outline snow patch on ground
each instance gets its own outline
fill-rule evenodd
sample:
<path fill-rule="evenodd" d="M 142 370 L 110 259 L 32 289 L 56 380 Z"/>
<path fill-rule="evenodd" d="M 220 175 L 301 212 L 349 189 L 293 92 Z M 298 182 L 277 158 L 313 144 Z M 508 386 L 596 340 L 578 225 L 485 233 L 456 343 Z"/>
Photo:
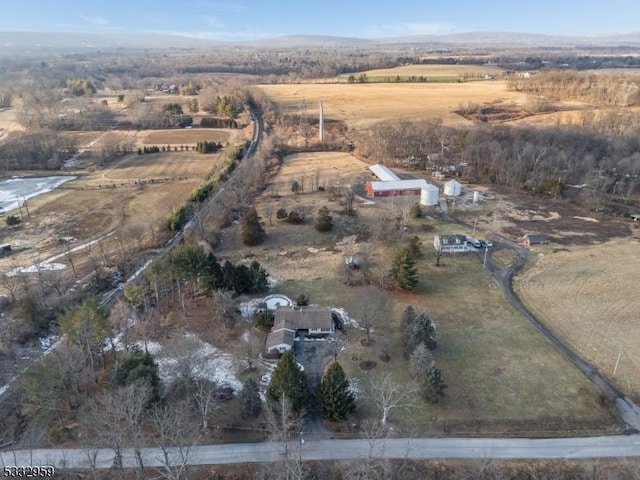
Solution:
<path fill-rule="evenodd" d="M 355 399 L 358 399 L 361 395 L 361 389 L 357 379 L 355 378 L 349 378 L 349 390 L 353 395 Z"/>
<path fill-rule="evenodd" d="M 573 218 L 595 223 L 599 223 L 599 220 L 595 219 L 596 218 L 577 216 L 573 216 Z"/>
<path fill-rule="evenodd" d="M 242 388 L 242 384 L 237 376 L 238 367 L 236 357 L 230 354 L 224 353 L 208 343 L 203 341 L 193 334 L 186 334 L 185 336 L 192 340 L 198 348 L 192 352 L 184 352 L 185 356 L 189 357 L 193 360 L 194 366 L 193 372 L 197 378 L 207 379 L 220 385 L 227 385 L 233 388 L 234 392 L 239 392 Z M 180 357 L 170 356 L 164 353 L 161 348 L 155 355 L 159 368 L 159 375 L 164 384 L 169 384 L 180 374 L 177 370 L 179 363 Z"/>
<path fill-rule="evenodd" d="M 349 325 L 360 330 L 364 330 L 355 319 L 351 318 L 348 314 L 343 308 L 337 307 L 332 307 L 331 309 L 332 313 L 337 315 L 341 320 L 343 325 Z"/>

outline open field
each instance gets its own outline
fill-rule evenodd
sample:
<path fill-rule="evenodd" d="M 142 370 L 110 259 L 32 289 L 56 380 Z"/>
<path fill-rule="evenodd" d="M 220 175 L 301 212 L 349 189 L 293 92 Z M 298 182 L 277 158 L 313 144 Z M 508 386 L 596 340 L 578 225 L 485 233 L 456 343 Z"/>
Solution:
<path fill-rule="evenodd" d="M 325 119 L 345 121 L 350 127 L 365 127 L 382 120 L 412 120 L 441 118 L 445 124 L 470 124 L 471 122 L 454 113 L 462 105 L 473 103 L 507 102 L 521 104 L 527 101 L 528 95 L 507 90 L 505 81 L 432 84 L 408 83 L 347 84 L 296 84 L 264 85 L 260 86 L 268 98 L 277 103 L 289 113 L 298 114 L 301 104 L 306 101 L 308 115 L 312 117 L 319 115 L 319 101 L 323 101 Z"/>
<path fill-rule="evenodd" d="M 383 69 L 376 69 L 363 72 L 369 77 L 394 77 L 398 76 L 403 77 L 417 76 L 432 77 L 445 77 L 462 78 L 466 76 L 480 76 L 484 78 L 485 75 L 501 76 L 505 73 L 503 69 L 497 67 L 480 65 L 407 65 L 393 68 Z M 348 77 L 347 73 L 342 77 Z"/>
<path fill-rule="evenodd" d="M 206 174 L 215 169 L 223 154 L 206 155 L 190 152 L 172 152 L 146 155 L 131 154 L 108 168 L 84 174 L 60 188 L 29 200 L 30 219 L 25 219 L 21 225 L 11 228 L 3 226 L 0 231 L 5 241 L 19 245 L 24 248 L 0 259 L 0 271 L 6 271 L 18 265 L 27 265 L 66 250 L 60 239 L 72 236 L 75 244 L 91 240 L 114 231 L 120 233 L 106 240 L 106 251 L 116 251 L 116 240 L 127 237 L 130 249 L 134 244 L 142 246 L 163 229 L 168 213 L 183 202 L 202 181 Z M 86 252 L 78 252 L 74 257 L 74 262 L 80 263 L 86 260 Z M 60 263 L 67 263 L 66 259 L 61 259 Z"/>
<path fill-rule="evenodd" d="M 467 234 L 472 233 L 434 218 L 411 220 L 406 232 L 393 231 L 384 245 L 367 240 L 366 225 L 372 225 L 388 211 L 390 202 L 385 199 L 370 205 L 356 199 L 357 217 L 342 216 L 339 202 L 328 192 L 290 194 L 282 188 L 282 198 L 274 199 L 265 191 L 255 203 L 269 233 L 266 242 L 252 249 L 241 245 L 238 225 L 225 229 L 221 247 L 215 251 L 218 256 L 239 260 L 250 254 L 268 269 L 275 283 L 274 291 L 294 298 L 303 293 L 309 296 L 312 303 L 345 308 L 356 320 L 363 291 L 361 286 L 345 286 L 344 256 L 355 254 L 368 262 L 371 282 L 376 284 L 382 273 L 388 269 L 393 248 L 415 234 L 423 241 L 425 256 L 418 263 L 421 284 L 415 294 L 377 291 L 392 303 L 393 316 L 374 327 L 374 345 L 366 348 L 359 343 L 365 332 L 347 326 L 350 343 L 339 359 L 362 393 L 371 375 L 380 372 L 392 372 L 396 380 L 410 383 L 400 340 L 400 315 L 407 304 L 426 312 L 437 323 L 439 347 L 433 354 L 448 384 L 447 397 L 438 405 L 427 405 L 417 397 L 412 398 L 412 407 L 392 413 L 392 424 L 403 433 L 490 435 L 525 435 L 582 434 L 614 431 L 616 421 L 610 410 L 599 403 L 599 391 L 576 369 L 550 346 L 511 306 L 475 256 L 463 255 L 443 258 L 444 267 L 434 267 L 435 255 L 431 247 L 434 233 L 456 231 Z M 318 208 L 327 204 L 334 219 L 334 230 L 327 233 L 316 232 L 310 219 L 303 225 L 289 225 L 273 218 L 272 226 L 264 214 L 271 202 L 289 208 L 308 204 L 313 218 Z M 331 162 L 323 153 L 290 156 L 273 184 L 288 183 L 292 170 L 305 168 L 307 160 Z M 358 366 L 367 359 L 376 362 L 378 366 L 369 372 Z M 371 407 L 364 398 L 360 415 L 373 415 Z M 336 163 L 344 166 L 349 157 L 341 154 Z M 379 358 L 384 350 L 392 357 L 387 363 Z M 352 158 L 353 169 L 360 169 L 360 162 Z"/>
<path fill-rule="evenodd" d="M 640 398 L 640 321 L 638 314 L 640 308 L 637 279 L 640 260 L 637 254 L 639 241 L 621 239 L 603 245 L 580 247 L 573 247 L 552 253 L 547 251 L 516 283 L 517 290 L 530 309 L 542 320 L 570 344 L 573 348 L 637 402 Z"/>
<path fill-rule="evenodd" d="M 195 129 L 178 129 L 156 130 L 146 130 L 138 133 L 137 137 L 139 145 L 160 145 L 193 145 L 200 141 L 213 141 L 223 143 L 236 139 L 240 134 L 240 130 L 230 129 L 193 128 Z"/>

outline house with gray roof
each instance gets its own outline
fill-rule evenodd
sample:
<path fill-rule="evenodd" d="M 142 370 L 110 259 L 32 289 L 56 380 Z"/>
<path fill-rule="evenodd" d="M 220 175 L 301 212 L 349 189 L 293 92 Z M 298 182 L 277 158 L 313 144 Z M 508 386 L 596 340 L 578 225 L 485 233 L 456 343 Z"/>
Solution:
<path fill-rule="evenodd" d="M 274 325 L 267 336 L 265 349 L 268 354 L 281 354 L 292 349 L 296 337 L 307 336 L 317 336 L 328 335 L 333 332 L 333 321 L 330 308 L 304 307 L 280 307 L 275 310 L 274 315 Z"/>

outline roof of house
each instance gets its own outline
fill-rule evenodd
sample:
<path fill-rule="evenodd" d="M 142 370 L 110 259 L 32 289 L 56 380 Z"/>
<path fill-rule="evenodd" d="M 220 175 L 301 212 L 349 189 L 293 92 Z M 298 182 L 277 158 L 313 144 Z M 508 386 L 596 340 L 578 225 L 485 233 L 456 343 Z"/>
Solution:
<path fill-rule="evenodd" d="M 465 245 L 467 240 L 466 236 L 458 234 L 452 235 L 439 235 L 440 243 L 442 245 Z"/>
<path fill-rule="evenodd" d="M 390 181 L 379 182 L 375 181 L 369 182 L 371 185 L 374 191 L 382 191 L 405 190 L 409 190 L 428 189 L 428 183 L 423 179 L 412 179 L 408 180 L 404 180 Z"/>
<path fill-rule="evenodd" d="M 295 335 L 293 331 L 286 329 L 280 329 L 274 330 L 268 333 L 266 340 L 266 351 L 270 350 L 281 345 L 285 345 L 293 346 Z"/>
<path fill-rule="evenodd" d="M 400 179 L 395 173 L 385 166 L 380 164 L 372 165 L 368 169 L 382 181 L 396 181 Z"/>
<path fill-rule="evenodd" d="M 528 232 L 524 234 L 524 238 L 529 240 L 528 241 L 531 243 L 540 243 L 545 242 L 548 240 L 544 236 L 537 234 L 533 232 Z"/>
<path fill-rule="evenodd" d="M 275 310 L 274 317 L 274 324 L 273 331 L 279 328 L 285 328 L 293 330 L 324 329 L 331 329 L 333 325 L 331 310 L 327 308 L 292 308 L 282 307 Z"/>

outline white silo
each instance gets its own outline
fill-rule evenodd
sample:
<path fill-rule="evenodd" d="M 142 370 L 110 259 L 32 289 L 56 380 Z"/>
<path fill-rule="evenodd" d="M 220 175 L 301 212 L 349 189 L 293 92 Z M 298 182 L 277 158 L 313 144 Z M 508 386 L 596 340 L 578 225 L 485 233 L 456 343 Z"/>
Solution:
<path fill-rule="evenodd" d="M 459 196 L 461 193 L 461 184 L 455 180 L 450 180 L 444 184 L 444 194 L 448 196 Z"/>
<path fill-rule="evenodd" d="M 479 192 L 477 191 L 475 191 L 473 197 L 473 203 L 476 204 L 479 202 Z"/>
<path fill-rule="evenodd" d="M 433 206 L 438 205 L 439 201 L 439 191 L 438 187 L 432 184 L 427 184 L 427 186 L 422 188 L 420 198 L 420 204 L 426 206 Z"/>

